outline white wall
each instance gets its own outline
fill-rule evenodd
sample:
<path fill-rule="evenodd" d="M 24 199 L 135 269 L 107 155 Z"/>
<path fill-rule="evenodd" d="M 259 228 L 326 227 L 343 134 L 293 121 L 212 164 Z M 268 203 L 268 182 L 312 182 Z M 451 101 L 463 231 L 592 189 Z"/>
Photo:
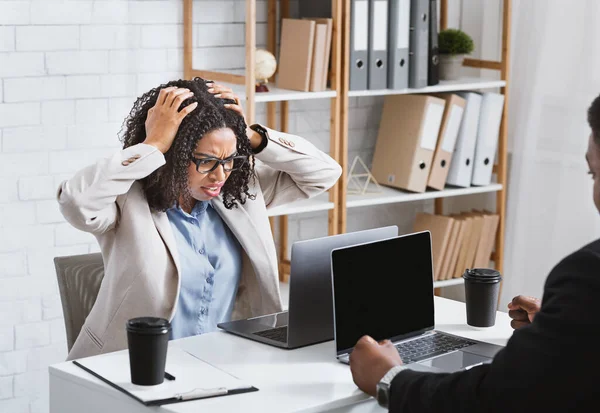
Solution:
<path fill-rule="evenodd" d="M 54 195 L 57 184 L 80 168 L 118 149 L 117 133 L 136 96 L 161 83 L 182 76 L 182 13 L 180 0 L 80 0 L 76 1 L 34 0 L 0 1 L 0 413 L 46 412 L 48 408 L 47 365 L 64 360 L 66 353 L 65 334 L 52 257 L 97 251 L 95 239 L 70 227 L 60 215 Z M 244 0 L 195 1 L 195 38 L 194 65 L 199 68 L 241 71 L 244 65 Z M 350 161 L 359 153 L 367 163 L 371 161 L 382 104 L 382 98 L 353 98 L 350 103 Z M 290 118 L 291 131 L 305 136 L 323 150 L 329 150 L 329 101 L 293 102 Z M 432 209 L 431 201 L 403 205 L 350 210 L 348 231 L 398 223 L 402 232 L 410 231 L 415 212 Z M 327 213 L 316 213 L 290 217 L 289 241 L 327 235 Z M 258 45 L 263 46 L 266 40 L 266 1 L 258 1 Z M 462 13 L 459 0 L 452 2 L 451 18 L 467 21 L 481 16 Z M 259 111 L 258 120 L 265 120 L 263 106 Z"/>
<path fill-rule="evenodd" d="M 586 120 L 586 111 L 600 90 L 600 78 L 596 69 L 598 65 L 598 19 L 600 15 L 600 4 L 594 0 L 571 2 L 567 9 L 560 0 L 534 1 L 519 0 L 515 4 L 523 11 L 514 24 L 515 38 L 519 39 L 514 48 L 510 134 L 515 136 L 513 143 L 514 155 L 508 206 L 508 212 L 511 219 L 507 228 L 507 272 L 518 275 L 506 289 L 507 298 L 518 293 L 540 296 L 547 275 L 562 258 L 597 238 L 600 228 L 597 211 L 592 202 L 593 181 L 587 174 L 588 168 L 584 158 L 590 130 Z M 556 50 L 562 50 L 561 57 L 557 58 Z"/>

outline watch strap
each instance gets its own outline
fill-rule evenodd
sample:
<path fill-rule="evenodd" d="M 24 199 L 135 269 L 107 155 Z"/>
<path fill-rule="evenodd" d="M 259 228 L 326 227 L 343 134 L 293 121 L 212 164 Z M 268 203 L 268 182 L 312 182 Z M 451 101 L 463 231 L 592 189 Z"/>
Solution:
<path fill-rule="evenodd" d="M 259 146 L 255 149 L 253 149 L 253 154 L 257 154 L 259 153 L 267 146 L 268 142 L 268 133 L 267 131 L 262 125 L 258 124 L 254 124 L 249 126 L 249 127 L 260 135 L 261 135 L 262 139 L 262 140 Z"/>
<path fill-rule="evenodd" d="M 406 367 L 402 365 L 398 365 L 391 368 L 383 377 L 378 384 L 377 389 L 377 400 L 380 405 L 385 408 L 389 408 L 389 399 L 390 389 L 391 383 L 397 374 L 406 368 Z M 380 394 L 383 392 L 385 394 Z"/>

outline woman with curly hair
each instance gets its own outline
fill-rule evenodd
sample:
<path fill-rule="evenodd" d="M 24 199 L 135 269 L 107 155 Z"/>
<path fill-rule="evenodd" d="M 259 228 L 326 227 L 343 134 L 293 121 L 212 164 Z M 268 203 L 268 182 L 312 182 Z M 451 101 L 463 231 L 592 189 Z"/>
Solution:
<path fill-rule="evenodd" d="M 247 126 L 239 99 L 229 88 L 197 79 L 173 81 L 153 89 L 137 99 L 124 125 L 122 136 L 123 148 L 112 156 L 85 168 L 60 185 L 57 196 L 61 212 L 70 224 L 79 229 L 94 234 L 100 246 L 104 262 L 105 274 L 97 299 L 67 358 L 72 359 L 120 350 L 127 347 L 125 324 L 128 319 L 140 316 L 156 316 L 171 320 L 173 339 L 214 331 L 220 322 L 282 311 L 278 280 L 277 257 L 267 213 L 269 208 L 318 195 L 333 186 L 341 174 L 341 168 L 333 159 L 300 137 L 268 129 L 258 124 Z"/>

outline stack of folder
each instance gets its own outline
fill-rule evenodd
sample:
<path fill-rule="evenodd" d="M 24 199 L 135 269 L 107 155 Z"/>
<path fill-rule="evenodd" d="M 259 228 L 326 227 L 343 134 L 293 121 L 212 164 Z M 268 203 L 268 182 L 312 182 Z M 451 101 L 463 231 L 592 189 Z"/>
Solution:
<path fill-rule="evenodd" d="M 350 18 L 350 90 L 396 89 L 421 88 L 439 83 L 438 48 L 438 0 L 350 0 L 351 5 Z M 301 16 L 312 16 L 331 17 L 332 0 L 300 0 L 299 11 Z"/>
<path fill-rule="evenodd" d="M 278 67 L 278 74 L 276 83 L 279 88 L 309 92 L 323 91 L 327 89 L 328 77 L 330 62 L 333 24 L 331 18 L 317 18 L 291 19 L 287 18 L 282 20 L 280 49 Z"/>
<path fill-rule="evenodd" d="M 473 211 L 448 216 L 419 213 L 416 218 L 413 229 L 416 232 L 427 230 L 431 231 L 434 274 L 435 281 L 449 280 L 455 278 L 460 278 L 466 269 L 479 268 L 489 268 L 490 260 L 499 223 L 499 215 L 486 211 Z"/>
<path fill-rule="evenodd" d="M 457 92 L 457 93 L 390 95 L 385 98 L 372 165 L 372 175 L 380 184 L 412 192 L 425 192 L 428 188 L 432 190 L 442 190 L 448 185 L 458 187 L 485 186 L 491 183 L 492 175 L 504 105 L 504 95 L 495 93 Z"/>

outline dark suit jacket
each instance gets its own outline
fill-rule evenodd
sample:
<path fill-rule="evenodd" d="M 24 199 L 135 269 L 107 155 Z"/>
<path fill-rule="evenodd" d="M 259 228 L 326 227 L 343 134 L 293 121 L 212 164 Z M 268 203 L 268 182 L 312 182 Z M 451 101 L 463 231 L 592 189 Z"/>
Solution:
<path fill-rule="evenodd" d="M 600 239 L 563 259 L 551 272 L 546 281 L 541 310 L 536 316 L 532 324 L 515 331 L 505 347 L 496 356 L 491 364 L 478 366 L 466 371 L 449 374 L 426 373 L 404 370 L 395 377 L 391 385 L 389 411 L 393 413 L 418 412 L 493 412 L 512 413 L 597 411 L 600 387 Z M 589 410 L 583 406 L 585 402 L 593 408 Z"/>

